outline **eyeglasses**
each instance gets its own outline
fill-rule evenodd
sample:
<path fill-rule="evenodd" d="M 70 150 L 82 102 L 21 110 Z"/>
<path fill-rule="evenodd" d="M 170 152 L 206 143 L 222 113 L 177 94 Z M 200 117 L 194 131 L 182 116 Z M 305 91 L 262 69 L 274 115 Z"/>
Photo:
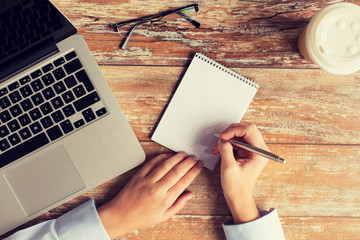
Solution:
<path fill-rule="evenodd" d="M 131 37 L 135 30 L 147 25 L 149 30 L 155 25 L 165 25 L 169 22 L 174 21 L 174 17 L 179 16 L 183 17 L 185 19 L 195 26 L 196 28 L 200 28 L 200 23 L 192 19 L 191 17 L 194 13 L 199 11 L 198 4 L 192 4 L 187 6 L 173 10 L 164 12 L 159 14 L 149 16 L 135 19 L 127 21 L 117 23 L 112 25 L 114 32 L 120 32 L 126 31 L 125 28 L 130 26 L 130 29 L 126 32 L 128 33 L 124 41 L 121 46 L 121 49 L 125 49 Z"/>

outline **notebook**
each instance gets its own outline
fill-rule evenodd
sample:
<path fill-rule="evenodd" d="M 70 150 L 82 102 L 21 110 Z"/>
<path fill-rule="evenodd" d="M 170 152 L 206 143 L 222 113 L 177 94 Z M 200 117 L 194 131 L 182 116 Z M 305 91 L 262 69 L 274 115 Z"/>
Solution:
<path fill-rule="evenodd" d="M 219 156 L 210 154 L 212 144 L 218 140 L 213 134 L 222 132 L 229 124 L 239 122 L 245 113 L 259 87 L 258 84 L 229 69 L 200 53 L 196 53 L 158 125 L 151 139 L 156 142 L 176 152 L 184 151 L 190 155 L 195 155 L 199 160 L 203 161 L 205 167 L 213 170 L 218 162 Z"/>

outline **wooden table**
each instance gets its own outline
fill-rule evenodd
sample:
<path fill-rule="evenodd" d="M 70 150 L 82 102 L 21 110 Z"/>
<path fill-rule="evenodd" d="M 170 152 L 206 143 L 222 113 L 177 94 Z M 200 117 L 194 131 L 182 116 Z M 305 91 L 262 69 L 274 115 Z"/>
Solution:
<path fill-rule="evenodd" d="M 156 27 L 150 32 L 132 36 L 127 50 L 118 49 L 122 37 L 112 31 L 108 24 L 153 14 L 194 3 L 190 1 L 169 0 L 165 1 L 117 0 L 53 0 L 56 4 L 79 29 L 79 33 L 84 37 L 146 153 L 148 160 L 157 154 L 169 150 L 151 141 L 150 137 L 160 117 L 184 73 L 195 52 L 201 52 L 238 72 L 260 83 L 260 88 L 243 119 L 257 124 L 271 150 L 289 161 L 284 165 L 270 162 L 259 178 L 254 195 L 259 209 L 277 208 L 287 240 L 330 239 L 360 239 L 360 73 L 344 76 L 334 76 L 319 70 L 317 66 L 303 59 L 297 50 L 297 38 L 302 29 L 316 12 L 334 1 L 280 1 L 272 0 L 256 1 L 216 0 L 198 1 L 200 10 L 194 18 L 202 24 L 200 30 L 183 20 L 166 28 Z M 131 233 L 119 239 L 169 239 L 173 240 L 204 239 L 225 239 L 221 224 L 230 214 L 223 197 L 217 168 L 214 172 L 205 169 L 188 188 L 196 194 L 189 204 L 177 215 L 166 222 L 152 228 Z M 115 196 L 138 169 L 135 169 L 104 184 L 56 208 L 20 228 L 28 227 L 48 219 L 56 218 L 91 198 L 102 204 Z M 348 1 L 360 5 L 360 1 Z"/>

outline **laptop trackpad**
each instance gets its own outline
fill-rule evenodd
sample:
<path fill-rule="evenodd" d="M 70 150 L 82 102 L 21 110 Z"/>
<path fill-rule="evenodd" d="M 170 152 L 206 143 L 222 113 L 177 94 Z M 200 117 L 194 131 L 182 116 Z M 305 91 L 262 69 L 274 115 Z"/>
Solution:
<path fill-rule="evenodd" d="M 63 146 L 59 146 L 39 156 L 35 157 L 20 167 L 16 168 L 5 174 L 5 178 L 16 196 L 26 215 L 29 216 L 45 208 L 58 201 L 63 199 L 80 190 L 86 187 L 72 162 L 68 154 Z"/>

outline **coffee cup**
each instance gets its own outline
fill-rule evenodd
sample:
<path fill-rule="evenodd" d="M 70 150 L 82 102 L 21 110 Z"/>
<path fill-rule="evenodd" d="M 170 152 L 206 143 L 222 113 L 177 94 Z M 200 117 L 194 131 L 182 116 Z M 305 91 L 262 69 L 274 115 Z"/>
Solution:
<path fill-rule="evenodd" d="M 351 74 L 359 70 L 360 70 L 360 6 L 350 3 L 342 2 L 327 6 L 318 12 L 304 28 L 301 33 L 298 40 L 298 47 L 303 57 L 308 60 L 316 64 L 322 69 L 332 74 L 342 75 Z"/>

